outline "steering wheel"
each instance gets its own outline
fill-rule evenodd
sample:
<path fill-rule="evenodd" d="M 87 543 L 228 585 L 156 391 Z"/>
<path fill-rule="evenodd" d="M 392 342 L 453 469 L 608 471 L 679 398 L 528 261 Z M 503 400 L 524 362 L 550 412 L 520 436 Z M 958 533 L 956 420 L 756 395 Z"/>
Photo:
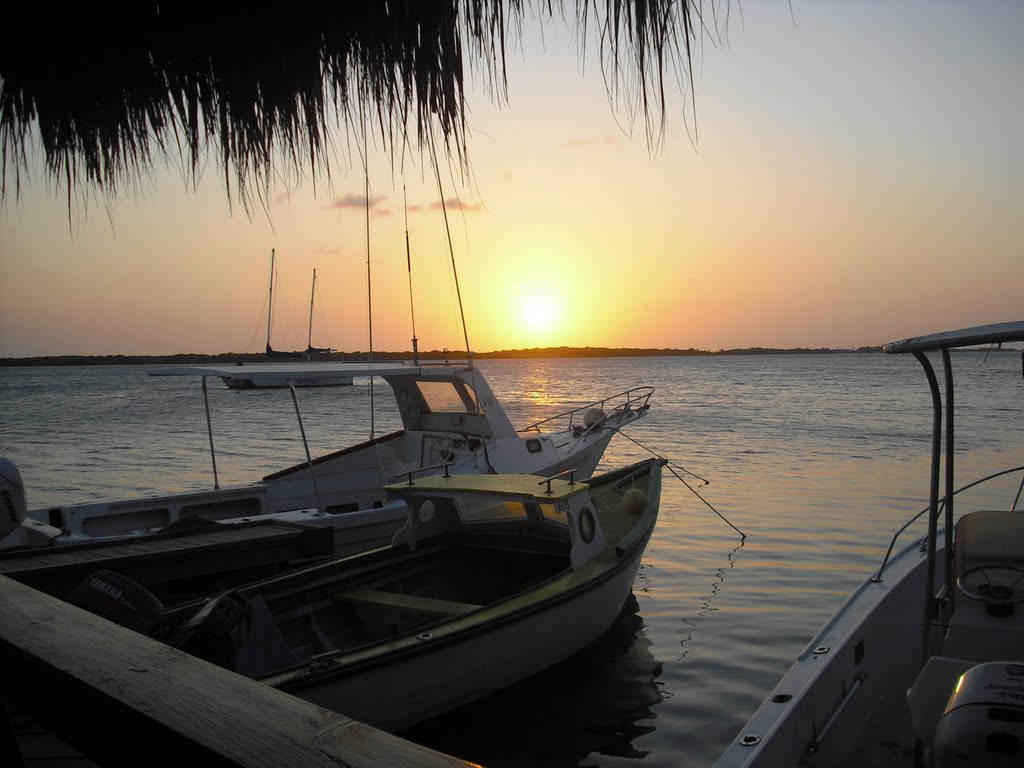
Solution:
<path fill-rule="evenodd" d="M 963 572 L 957 580 L 957 586 L 963 595 L 971 599 L 984 602 L 1008 605 L 1024 602 L 1024 587 L 1018 587 L 1024 578 L 1024 567 L 1010 564 L 995 563 L 986 565 L 975 566 Z M 975 574 L 981 574 L 984 578 L 983 582 L 975 586 L 968 584 L 969 578 Z"/>
<path fill-rule="evenodd" d="M 455 455 L 453 440 L 448 437 L 435 437 L 431 443 L 428 450 L 428 464 L 431 466 L 453 462 Z"/>

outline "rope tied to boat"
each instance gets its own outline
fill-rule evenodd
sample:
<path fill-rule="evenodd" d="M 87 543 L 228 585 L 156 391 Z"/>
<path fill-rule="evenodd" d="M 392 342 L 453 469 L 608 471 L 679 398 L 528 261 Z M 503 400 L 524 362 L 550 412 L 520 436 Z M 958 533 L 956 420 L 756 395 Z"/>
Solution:
<path fill-rule="evenodd" d="M 700 481 L 706 486 L 710 484 L 709 480 L 673 462 L 616 427 L 611 427 L 615 432 L 621 435 L 658 458 L 663 460 L 671 473 L 696 497 L 728 525 L 740 535 L 742 541 L 747 535 L 730 521 L 709 502 L 688 482 L 680 475 L 680 471 Z"/>

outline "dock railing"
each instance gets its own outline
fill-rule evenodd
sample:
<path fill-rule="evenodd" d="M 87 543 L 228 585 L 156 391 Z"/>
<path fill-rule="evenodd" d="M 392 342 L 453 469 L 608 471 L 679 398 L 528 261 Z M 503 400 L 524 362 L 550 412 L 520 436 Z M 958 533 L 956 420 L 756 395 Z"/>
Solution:
<path fill-rule="evenodd" d="M 6 717 L 3 701 L 102 766 L 174 765 L 235 766 L 242 768 L 277 768 L 281 766 L 370 768 L 383 766 L 466 767 L 468 763 L 415 744 L 197 658 L 6 577 L 0 577 L 0 717 Z M 0 728 L 0 739 L 11 739 L 10 729 Z M 0 745 L 0 754 L 9 754 L 10 742 Z"/>
<path fill-rule="evenodd" d="M 649 386 L 640 386 L 551 416 L 518 430 L 519 433 L 531 432 L 554 431 L 570 429 L 582 432 L 595 425 L 587 422 L 588 414 L 595 409 L 602 412 L 601 424 L 614 425 L 630 415 L 648 410 L 650 406 L 649 401 L 656 388 Z"/>

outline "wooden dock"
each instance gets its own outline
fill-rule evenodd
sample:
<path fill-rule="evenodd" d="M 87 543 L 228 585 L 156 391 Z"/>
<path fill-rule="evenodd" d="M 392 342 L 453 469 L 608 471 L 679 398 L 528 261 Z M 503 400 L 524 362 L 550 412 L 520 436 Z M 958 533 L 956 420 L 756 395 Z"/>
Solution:
<path fill-rule="evenodd" d="M 401 766 L 440 768 L 472 765 L 370 727 L 169 647 L 5 576 L 0 576 L 0 699 L 102 766 L 235 766 L 239 768 L 317 767 L 386 768 Z M 18 754 L 9 725 L 0 707 L 0 757 Z"/>
<path fill-rule="evenodd" d="M 225 525 L 211 523 L 202 528 L 128 539 L 89 542 L 7 552 L 0 555 L 0 573 L 51 595 L 66 596 L 92 573 L 103 569 L 115 571 L 141 584 L 159 597 L 178 586 L 188 585 L 189 591 L 197 595 L 213 593 L 240 580 L 250 580 L 272 574 L 277 569 L 331 555 L 334 551 L 334 531 L 330 528 L 268 520 Z"/>

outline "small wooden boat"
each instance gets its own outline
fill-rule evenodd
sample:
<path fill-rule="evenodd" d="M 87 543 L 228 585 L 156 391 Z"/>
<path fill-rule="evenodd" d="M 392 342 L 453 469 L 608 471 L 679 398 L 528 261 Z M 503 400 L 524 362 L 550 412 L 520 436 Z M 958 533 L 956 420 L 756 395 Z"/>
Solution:
<path fill-rule="evenodd" d="M 1022 476 L 1021 456 L 1009 456 L 1010 464 L 955 490 L 954 480 L 954 396 L 951 349 L 1024 341 L 1024 322 L 1009 322 L 901 340 L 884 346 L 885 353 L 912 353 L 924 367 L 933 405 L 932 461 L 928 490 L 929 506 L 897 530 L 876 572 L 859 587 L 810 642 L 716 764 L 716 768 L 775 768 L 779 766 L 888 766 L 911 768 L 959 766 L 1024 766 L 1024 555 L 1024 510 L 1017 509 L 1024 486 L 1023 479 L 1004 509 L 975 509 L 956 518 L 953 503 L 958 493 L 986 481 Z M 925 514 L 928 532 L 897 551 L 897 539 Z M 941 385 L 927 353 L 941 357 L 944 374 Z"/>
<path fill-rule="evenodd" d="M 131 585 L 108 572 L 95 573 L 68 599 L 76 604 L 163 639 L 178 648 L 375 727 L 391 731 L 403 729 L 510 686 L 579 652 L 612 626 L 631 592 L 633 581 L 658 516 L 663 459 L 655 458 L 580 482 L 564 476 L 498 475 L 433 476 L 392 484 L 387 491 L 407 504 L 408 516 L 394 546 L 382 547 L 315 565 L 165 611 L 135 594 L 112 614 L 111 595 L 129 594 Z M 137 611 L 148 603 L 153 613 L 141 621 Z"/>

